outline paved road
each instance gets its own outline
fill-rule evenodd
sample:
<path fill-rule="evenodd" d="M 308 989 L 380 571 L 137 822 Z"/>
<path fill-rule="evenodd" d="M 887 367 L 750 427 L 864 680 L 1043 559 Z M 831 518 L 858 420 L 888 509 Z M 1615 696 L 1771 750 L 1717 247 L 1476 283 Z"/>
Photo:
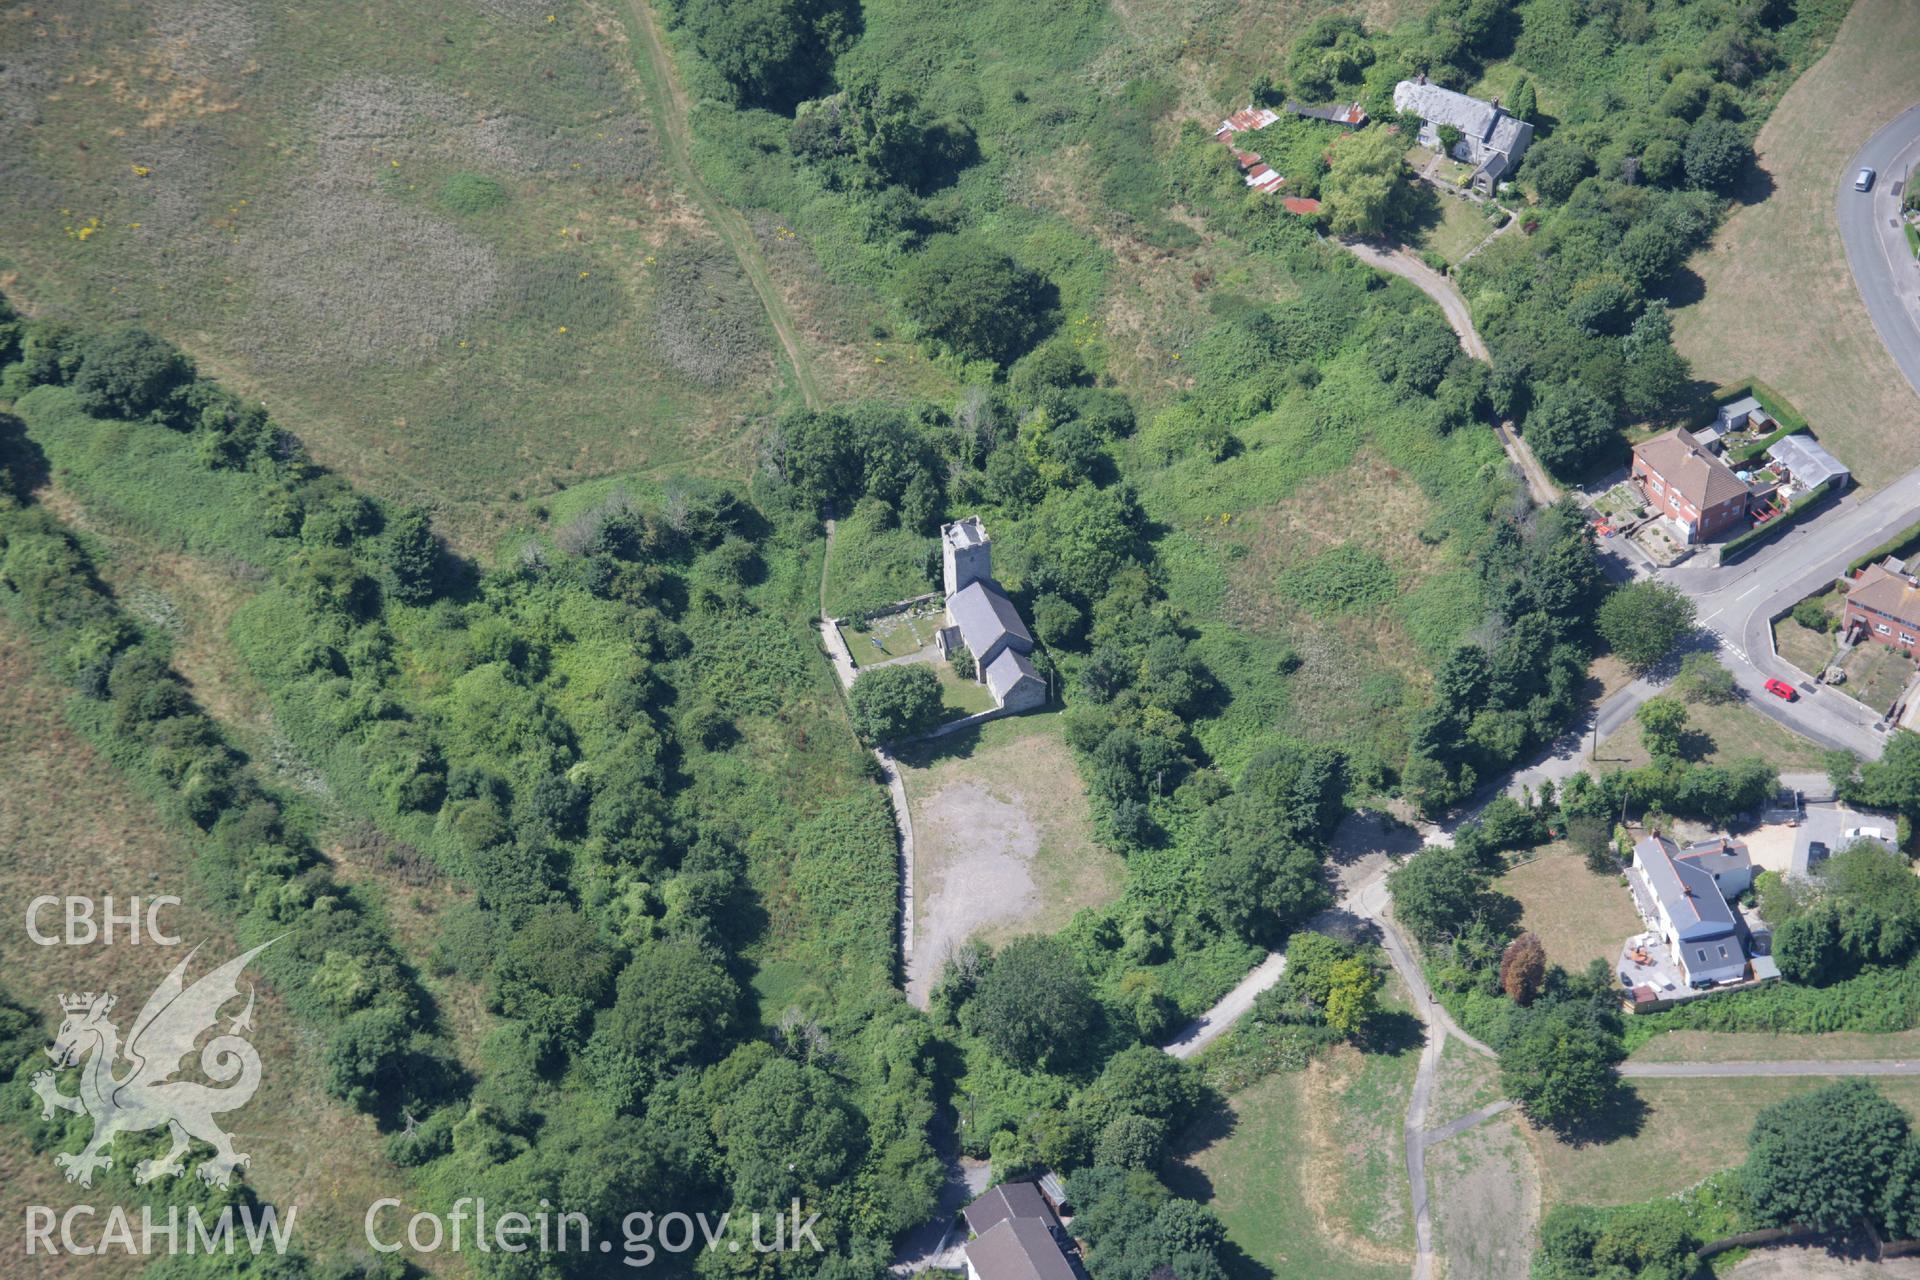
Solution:
<path fill-rule="evenodd" d="M 1431 1146 L 1471 1129 L 1491 1118 L 1513 1108 L 1516 1104 L 1512 1099 L 1502 1099 L 1480 1108 L 1438 1128 L 1430 1129 L 1426 1135 L 1426 1145 Z"/>
<path fill-rule="evenodd" d="M 1901 192 L 1920 158 L 1920 106 L 1914 106 L 1872 136 L 1836 182 L 1836 207 L 1842 240 L 1854 279 L 1884 345 L 1911 384 L 1920 390 L 1920 274 L 1896 220 Z M 1862 166 L 1874 167 L 1880 175 L 1871 194 L 1852 190 L 1853 174 Z"/>
<path fill-rule="evenodd" d="M 1832 1076 L 1901 1076 L 1920 1075 L 1920 1059 L 1910 1060 L 1802 1060 L 1747 1062 L 1718 1062 L 1622 1063 L 1618 1071 L 1625 1078 L 1730 1078 Z"/>
<path fill-rule="evenodd" d="M 1186 1027 L 1165 1049 L 1173 1058 L 1190 1059 L 1211 1044 L 1251 1007 L 1258 996 L 1278 982 L 1285 969 L 1285 955 L 1274 951 L 1218 1002 Z"/>

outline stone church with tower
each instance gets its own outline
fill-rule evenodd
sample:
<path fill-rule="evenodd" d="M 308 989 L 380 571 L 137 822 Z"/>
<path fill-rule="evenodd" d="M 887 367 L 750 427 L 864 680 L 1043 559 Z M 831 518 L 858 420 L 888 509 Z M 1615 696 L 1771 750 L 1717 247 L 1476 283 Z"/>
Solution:
<path fill-rule="evenodd" d="M 974 659 L 977 680 L 985 685 L 1002 710 L 1014 712 L 1043 707 L 1049 699 L 1049 683 L 1036 670 L 1029 657 L 1035 644 L 1016 608 L 992 575 L 991 540 L 978 516 L 969 516 L 941 527 L 943 584 L 946 600 L 946 624 L 936 634 L 936 644 L 943 656 L 951 656 L 956 647 L 964 646 Z"/>

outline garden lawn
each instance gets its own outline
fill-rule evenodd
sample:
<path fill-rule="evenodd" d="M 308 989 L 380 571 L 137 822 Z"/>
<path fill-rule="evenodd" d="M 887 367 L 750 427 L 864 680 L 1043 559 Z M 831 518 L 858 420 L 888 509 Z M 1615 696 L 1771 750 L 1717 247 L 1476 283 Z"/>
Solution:
<path fill-rule="evenodd" d="M 1530 862 L 1504 873 L 1494 887 L 1520 901 L 1523 910 L 1522 927 L 1536 934 L 1545 945 L 1548 960 L 1573 973 L 1583 972 L 1594 958 L 1615 962 L 1622 942 L 1644 928 L 1618 875 L 1597 875 L 1588 869 L 1583 856 L 1556 842 Z"/>
<path fill-rule="evenodd" d="M 991 691 L 979 681 L 962 678 L 948 661 L 936 661 L 934 665 L 941 683 L 945 720 L 953 720 L 993 709 L 995 704 Z"/>
<path fill-rule="evenodd" d="M 1900 695 L 1914 676 L 1915 664 L 1907 655 L 1891 646 L 1865 641 L 1854 648 L 1840 664 L 1849 677 L 1841 689 L 1874 711 L 1884 713 Z"/>
<path fill-rule="evenodd" d="M 1773 630 L 1774 645 L 1779 655 L 1810 676 L 1817 677 L 1823 671 L 1835 652 L 1834 636 L 1806 627 L 1788 615 L 1775 622 Z"/>
<path fill-rule="evenodd" d="M 1437 203 L 1439 218 L 1433 225 L 1422 228 L 1412 240 L 1413 248 L 1437 253 L 1451 265 L 1456 265 L 1493 234 L 1496 225 L 1485 216 L 1488 206 L 1477 204 L 1464 198 L 1442 194 Z"/>

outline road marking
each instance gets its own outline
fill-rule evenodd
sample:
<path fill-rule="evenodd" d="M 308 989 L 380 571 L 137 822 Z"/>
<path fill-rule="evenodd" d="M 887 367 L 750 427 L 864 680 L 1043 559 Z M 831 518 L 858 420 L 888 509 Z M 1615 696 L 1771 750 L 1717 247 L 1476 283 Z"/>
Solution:
<path fill-rule="evenodd" d="M 1768 581 L 1762 580 L 1736 598 L 1736 604 L 1739 600 L 1743 600 L 1757 591 L 1769 585 Z"/>

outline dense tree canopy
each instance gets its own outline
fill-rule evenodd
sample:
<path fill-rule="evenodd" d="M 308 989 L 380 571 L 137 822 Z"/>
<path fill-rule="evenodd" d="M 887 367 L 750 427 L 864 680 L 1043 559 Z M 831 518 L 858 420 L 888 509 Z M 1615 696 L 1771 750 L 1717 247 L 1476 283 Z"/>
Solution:
<path fill-rule="evenodd" d="M 829 78 L 834 58 L 857 33 L 858 7 L 843 0 L 685 0 L 678 12 L 703 57 L 715 66 L 742 103 L 785 112 L 804 99 Z"/>
<path fill-rule="evenodd" d="M 963 1013 L 963 1024 L 1016 1065 L 1029 1067 L 1063 1063 L 1080 1052 L 1096 1021 L 1097 1007 L 1076 958 L 1059 942 L 1047 937 L 1030 936 L 1014 940 L 993 957 Z"/>
<path fill-rule="evenodd" d="M 1010 364 L 1049 332 L 1057 321 L 1057 290 L 1042 277 L 979 238 L 965 235 L 938 236 L 909 261 L 900 278 L 900 297 L 905 308 L 926 335 L 964 357 Z"/>
<path fill-rule="evenodd" d="M 1618 442 L 1611 411 L 1604 400 L 1570 383 L 1545 390 L 1527 415 L 1524 425 L 1524 435 L 1544 467 L 1561 479 L 1576 479 L 1602 460 Z"/>
<path fill-rule="evenodd" d="M 1909 1125 L 1904 1112 L 1863 1080 L 1847 1080 L 1773 1104 L 1755 1117 L 1744 1181 L 1757 1221 L 1770 1225 L 1802 1224 L 1822 1229 L 1841 1229 L 1873 1211 L 1906 1143 Z"/>
<path fill-rule="evenodd" d="M 1567 1126 L 1595 1116 L 1619 1086 L 1614 1066 L 1626 1053 L 1617 1034 L 1584 1007 L 1574 1002 L 1558 1002 L 1527 1009 L 1500 1055 L 1502 1089 L 1537 1123 L 1556 1127 Z"/>
<path fill-rule="evenodd" d="M 1340 140 L 1320 187 L 1330 229 L 1340 235 L 1377 236 L 1400 224 L 1409 215 L 1417 190 L 1409 181 L 1404 157 L 1405 142 L 1381 129 L 1375 127 Z"/>
<path fill-rule="evenodd" d="M 1646 579 L 1628 584 L 1610 594 L 1599 612 L 1598 629 L 1615 653 L 1636 670 L 1644 672 L 1657 665 L 1692 628 L 1694 617 L 1693 602 L 1672 586 Z"/>

